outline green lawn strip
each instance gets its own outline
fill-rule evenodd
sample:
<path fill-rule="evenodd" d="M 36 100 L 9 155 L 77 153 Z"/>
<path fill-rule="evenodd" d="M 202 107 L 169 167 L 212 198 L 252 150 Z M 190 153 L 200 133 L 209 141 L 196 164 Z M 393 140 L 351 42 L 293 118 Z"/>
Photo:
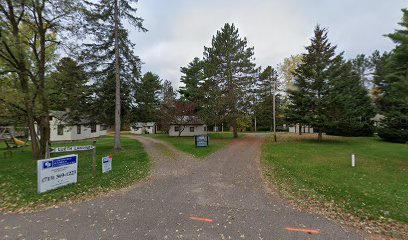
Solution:
<path fill-rule="evenodd" d="M 203 158 L 208 156 L 217 151 L 223 148 L 232 141 L 233 138 L 232 133 L 227 132 L 225 133 L 210 133 L 209 136 L 210 138 L 208 147 L 195 147 L 194 137 L 171 137 L 166 134 L 147 134 L 142 136 L 154 138 L 169 143 L 177 149 L 181 151 L 199 158 Z"/>
<path fill-rule="evenodd" d="M 113 138 L 107 137 L 97 139 L 97 174 L 96 178 L 92 178 L 92 151 L 72 152 L 79 155 L 78 166 L 78 183 L 57 189 L 41 194 L 37 194 L 37 168 L 36 161 L 32 159 L 29 147 L 22 152 L 18 150 L 13 152 L 12 157 L 4 157 L 3 154 L 4 149 L 0 149 L 0 211 L 26 211 L 49 206 L 56 203 L 73 200 L 84 199 L 98 194 L 104 192 L 125 187 L 147 176 L 150 168 L 150 162 L 147 155 L 142 146 L 138 141 L 125 138 L 122 139 L 122 151 L 116 154 L 113 149 Z M 102 174 L 101 169 L 101 158 L 108 155 L 113 155 L 112 171 L 106 174 Z M 62 144 L 56 144 L 52 146 L 92 145 L 92 141 L 82 141 Z M 52 154 L 52 157 L 70 154 L 72 153 L 66 153 L 64 154 Z"/>
<path fill-rule="evenodd" d="M 408 224 L 408 145 L 388 143 L 375 138 L 348 138 L 336 137 L 321 143 L 311 140 L 281 142 L 273 143 L 270 139 L 263 147 L 262 161 L 270 171 L 268 175 L 273 181 L 277 182 L 283 189 L 297 197 L 303 197 L 320 201 L 332 201 L 349 213 L 364 219 L 380 221 L 390 219 L 404 224 Z M 351 167 L 351 153 L 357 154 L 357 164 L 356 168 Z"/>

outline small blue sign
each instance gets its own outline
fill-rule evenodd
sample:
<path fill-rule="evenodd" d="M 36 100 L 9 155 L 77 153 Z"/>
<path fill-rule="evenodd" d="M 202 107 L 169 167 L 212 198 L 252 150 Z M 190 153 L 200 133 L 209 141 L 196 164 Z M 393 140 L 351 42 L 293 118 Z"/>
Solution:
<path fill-rule="evenodd" d="M 43 169 L 54 168 L 60 167 L 62 166 L 69 165 L 77 163 L 77 159 L 75 156 L 71 156 L 69 157 L 57 159 L 50 161 L 43 162 Z"/>

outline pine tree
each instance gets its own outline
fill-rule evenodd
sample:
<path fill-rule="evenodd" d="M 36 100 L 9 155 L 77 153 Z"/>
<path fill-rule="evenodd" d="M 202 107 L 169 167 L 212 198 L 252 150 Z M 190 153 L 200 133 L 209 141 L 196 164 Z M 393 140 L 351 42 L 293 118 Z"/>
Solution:
<path fill-rule="evenodd" d="M 373 69 L 372 78 L 372 87 L 371 91 L 372 97 L 376 105 L 377 111 L 378 112 L 387 107 L 382 105 L 381 101 L 383 93 L 383 89 L 385 85 L 385 66 L 390 56 L 390 54 L 386 52 L 382 53 L 382 55 L 379 51 L 375 51 L 370 57 L 370 63 Z"/>
<path fill-rule="evenodd" d="M 164 80 L 161 87 L 161 95 L 160 110 L 158 116 L 159 123 L 158 124 L 160 129 L 165 132 L 168 132 L 170 127 L 171 122 L 168 120 L 172 119 L 172 118 L 174 111 L 174 107 L 176 100 L 177 94 L 174 90 L 172 86 L 172 83 L 168 80 Z"/>
<path fill-rule="evenodd" d="M 124 109 L 129 113 L 132 109 L 126 109 L 128 105 L 122 106 L 123 101 L 122 98 L 130 94 L 121 92 L 134 83 L 134 79 L 140 77 L 140 68 L 141 62 L 139 57 L 135 56 L 133 50 L 134 44 L 128 39 L 128 31 L 123 24 L 123 20 L 127 20 L 132 26 L 143 32 L 147 31 L 143 26 L 143 19 L 139 17 L 135 17 L 137 9 L 131 3 L 137 3 L 137 0 L 100 0 L 97 2 L 85 1 L 88 7 L 85 12 L 88 21 L 87 32 L 93 34 L 93 43 L 85 44 L 87 48 L 82 55 L 85 62 L 92 70 L 92 75 L 97 84 L 105 90 L 111 90 L 110 85 L 103 82 L 108 81 L 113 81 L 115 87 L 111 94 L 105 94 L 99 97 L 100 102 L 107 102 L 100 97 L 107 97 L 111 100 L 113 95 L 115 98 L 114 111 L 112 108 L 111 113 L 115 112 L 115 150 L 120 150 L 120 138 L 121 116 L 124 115 Z"/>
<path fill-rule="evenodd" d="M 327 134 L 347 136 L 371 136 L 373 133 L 373 123 L 372 119 L 375 115 L 373 106 L 367 90 L 364 85 L 364 81 L 363 77 L 355 64 L 360 64 L 355 61 L 344 62 L 343 59 L 331 76 L 329 83 L 329 92 L 328 101 L 330 105 L 328 110 L 330 114 L 329 122 L 326 131 Z"/>
<path fill-rule="evenodd" d="M 196 57 L 193 61 L 189 63 L 187 67 L 181 67 L 182 76 L 180 81 L 185 85 L 180 87 L 179 93 L 181 94 L 182 99 L 199 105 L 202 100 L 203 95 L 201 85 L 204 79 L 204 62 Z"/>
<path fill-rule="evenodd" d="M 379 136 L 385 140 L 397 142 L 408 142 L 408 9 L 403 9 L 403 19 L 400 25 L 404 28 L 400 30 L 396 30 L 394 34 L 389 34 L 388 37 L 394 41 L 397 45 L 392 52 L 385 67 L 385 78 L 381 88 L 381 104 L 382 113 L 385 117 L 381 123 L 382 127 L 379 131 Z"/>
<path fill-rule="evenodd" d="M 158 120 L 158 113 L 160 105 L 161 81 L 160 77 L 158 75 L 151 72 L 145 73 L 140 82 L 136 83 L 136 94 L 135 98 L 137 106 L 135 110 L 135 120 L 142 122 L 154 122 Z"/>
<path fill-rule="evenodd" d="M 217 108 L 223 110 L 222 118 L 232 126 L 234 138 L 238 137 L 238 124 L 237 120 L 241 117 L 245 116 L 248 111 L 250 103 L 247 99 L 250 91 L 253 87 L 256 73 L 254 59 L 254 47 L 247 47 L 247 42 L 246 38 L 241 38 L 235 25 L 226 23 L 224 27 L 213 36 L 211 47 L 205 47 L 204 56 L 206 81 L 208 86 L 213 90 L 219 89 L 207 96 L 207 103 L 211 101 L 214 103 L 216 101 Z M 209 104 L 210 108 L 214 108 L 214 104 Z M 208 107 L 206 111 L 211 111 Z M 212 96 L 216 97 L 211 99 Z"/>
<path fill-rule="evenodd" d="M 307 53 L 302 55 L 303 61 L 295 71 L 294 89 L 288 91 L 290 104 L 288 111 L 288 120 L 293 123 L 306 124 L 310 125 L 318 130 L 318 140 L 322 140 L 322 133 L 324 129 L 328 124 L 329 117 L 327 100 L 329 87 L 329 79 L 333 68 L 338 60 L 335 53 L 336 47 L 330 44 L 327 37 L 327 30 L 317 25 L 314 31 L 314 36 L 311 40 L 311 45 L 306 47 Z"/>
<path fill-rule="evenodd" d="M 56 64 L 56 71 L 52 72 L 50 78 L 50 88 L 49 92 L 50 104 L 50 109 L 63 111 L 68 107 L 71 111 L 70 116 L 75 115 L 79 117 L 87 108 L 89 99 L 91 92 L 88 85 L 88 78 L 83 68 L 73 59 L 68 57 L 64 57 Z"/>

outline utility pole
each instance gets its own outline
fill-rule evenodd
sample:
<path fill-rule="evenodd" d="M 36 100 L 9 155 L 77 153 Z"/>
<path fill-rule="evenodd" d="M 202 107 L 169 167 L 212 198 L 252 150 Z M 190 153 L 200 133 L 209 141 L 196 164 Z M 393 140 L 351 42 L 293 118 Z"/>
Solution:
<path fill-rule="evenodd" d="M 274 84 L 273 101 L 273 125 L 274 137 L 274 141 L 277 142 L 276 129 L 276 79 L 274 80 Z"/>

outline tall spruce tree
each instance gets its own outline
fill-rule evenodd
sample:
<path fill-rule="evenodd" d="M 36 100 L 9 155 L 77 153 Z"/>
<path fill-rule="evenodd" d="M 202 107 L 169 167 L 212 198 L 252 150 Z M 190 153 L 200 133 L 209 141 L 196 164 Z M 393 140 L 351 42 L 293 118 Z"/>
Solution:
<path fill-rule="evenodd" d="M 130 95 L 121 91 L 130 85 L 134 79 L 140 77 L 140 70 L 141 60 L 133 53 L 134 44 L 128 39 L 128 29 L 124 27 L 123 22 L 125 19 L 132 26 L 143 32 L 147 31 L 143 26 L 143 19 L 135 16 L 137 10 L 134 5 L 139 1 L 135 0 L 100 0 L 96 2 L 85 1 L 88 7 L 85 11 L 88 23 L 87 29 L 89 33 L 93 35 L 93 43 L 86 45 L 86 49 L 83 53 L 84 59 L 86 63 L 92 70 L 92 75 L 99 86 L 106 86 L 105 81 L 113 81 L 115 87 L 113 92 L 99 97 L 108 97 L 110 100 L 115 95 L 115 103 L 113 112 L 115 116 L 115 150 L 120 150 L 121 147 L 120 140 L 121 116 L 123 115 L 122 97 Z M 127 82 L 127 86 L 124 86 L 123 82 Z M 105 88 L 106 91 L 112 88 Z"/>
<path fill-rule="evenodd" d="M 154 122 L 158 120 L 158 113 L 160 105 L 160 95 L 162 86 L 160 77 L 158 75 L 151 72 L 146 72 L 141 79 L 141 81 L 136 84 L 136 94 L 135 99 L 137 106 L 135 110 L 135 120 L 142 122 Z"/>
<path fill-rule="evenodd" d="M 388 37 L 394 41 L 397 45 L 392 52 L 385 67 L 385 78 L 381 87 L 381 112 L 385 117 L 381 123 L 382 127 L 379 131 L 379 136 L 387 141 L 400 142 L 408 142 L 408 9 L 403 9 L 403 18 L 400 24 L 402 28 L 401 30 L 396 30 L 394 34 L 389 34 Z"/>
<path fill-rule="evenodd" d="M 306 47 L 307 53 L 302 55 L 303 61 L 295 71 L 294 89 L 288 91 L 290 104 L 288 111 L 288 118 L 292 123 L 307 124 L 313 126 L 318 132 L 318 140 L 322 141 L 322 133 L 324 129 L 328 124 L 329 118 L 328 103 L 329 85 L 329 81 L 334 67 L 339 61 L 335 54 L 336 46 L 331 45 L 327 37 L 327 30 L 317 25 L 314 31 L 314 36 L 311 40 L 311 45 Z"/>
<path fill-rule="evenodd" d="M 219 89 L 206 96 L 208 104 L 210 102 L 216 103 L 216 107 L 223 110 L 222 118 L 233 128 L 233 132 L 234 138 L 238 137 L 238 119 L 244 116 L 248 111 L 250 103 L 247 99 L 254 84 L 256 72 L 254 60 L 254 47 L 247 47 L 247 42 L 246 38 L 241 38 L 235 25 L 226 23 L 222 29 L 213 36 L 211 47 L 205 47 L 204 54 L 206 81 L 212 90 Z M 214 104 L 209 104 L 208 106 L 214 110 Z"/>
<path fill-rule="evenodd" d="M 201 101 L 203 97 L 203 93 L 201 87 L 202 83 L 204 79 L 204 62 L 197 57 L 185 67 L 181 67 L 181 73 L 183 74 L 181 77 L 181 81 L 184 85 L 180 87 L 179 92 L 181 95 L 181 99 L 194 103 L 198 106 Z"/>
<path fill-rule="evenodd" d="M 326 133 L 328 134 L 346 136 L 371 136 L 374 130 L 372 118 L 375 116 L 374 108 L 367 90 L 364 85 L 365 82 L 364 77 L 358 69 L 359 62 L 351 61 L 345 62 L 342 60 L 330 78 L 329 83 L 329 92 L 328 101 L 330 105 L 328 109 L 329 115 L 329 121 L 326 127 Z"/>

